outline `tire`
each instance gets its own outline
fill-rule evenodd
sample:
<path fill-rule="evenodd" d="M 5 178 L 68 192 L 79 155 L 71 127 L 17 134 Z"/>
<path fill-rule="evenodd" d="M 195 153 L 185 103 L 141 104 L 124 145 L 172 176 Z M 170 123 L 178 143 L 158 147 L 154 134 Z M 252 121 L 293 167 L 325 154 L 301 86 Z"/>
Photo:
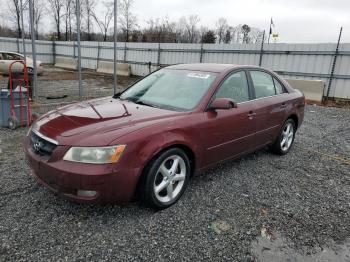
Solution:
<path fill-rule="evenodd" d="M 19 124 L 17 118 L 13 116 L 10 116 L 8 120 L 8 125 L 9 129 L 13 130 L 17 128 Z"/>
<path fill-rule="evenodd" d="M 272 147 L 272 151 L 276 154 L 280 155 L 284 155 L 288 153 L 292 147 L 294 140 L 296 131 L 296 127 L 295 123 L 292 119 L 288 119 L 284 124 L 278 137 Z"/>
<path fill-rule="evenodd" d="M 162 153 L 148 165 L 143 175 L 140 185 L 140 200 L 148 206 L 158 209 L 164 209 L 169 207 L 174 204 L 180 199 L 186 188 L 189 180 L 191 171 L 190 162 L 185 152 L 178 148 L 171 148 Z"/>

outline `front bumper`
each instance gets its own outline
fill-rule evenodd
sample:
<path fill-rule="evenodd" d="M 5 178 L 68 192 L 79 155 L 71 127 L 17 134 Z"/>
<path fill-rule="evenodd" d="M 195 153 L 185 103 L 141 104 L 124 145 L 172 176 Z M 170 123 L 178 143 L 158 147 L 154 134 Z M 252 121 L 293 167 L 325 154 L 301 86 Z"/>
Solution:
<path fill-rule="evenodd" d="M 27 160 L 30 166 L 33 175 L 39 183 L 43 185 L 55 193 L 63 196 L 68 199 L 77 202 L 100 203 L 102 204 L 109 203 L 126 204 L 133 196 L 136 188 L 138 177 L 138 170 L 125 167 L 121 167 L 114 164 L 99 165 L 76 163 L 62 160 L 64 154 L 69 147 L 62 147 L 58 146 L 50 157 L 46 159 L 35 153 L 29 143 L 29 139 L 26 138 L 23 145 Z M 78 195 L 78 190 L 93 191 L 97 191 L 96 195 L 87 197 Z"/>

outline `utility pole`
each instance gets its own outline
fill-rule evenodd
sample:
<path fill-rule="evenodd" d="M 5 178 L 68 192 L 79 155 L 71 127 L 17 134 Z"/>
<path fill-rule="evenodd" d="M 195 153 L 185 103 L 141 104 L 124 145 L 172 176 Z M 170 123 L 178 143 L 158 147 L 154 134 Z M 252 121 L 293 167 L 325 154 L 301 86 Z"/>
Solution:
<path fill-rule="evenodd" d="M 82 98 L 83 96 L 82 82 L 81 61 L 81 52 L 80 33 L 80 0 L 76 0 L 76 10 L 77 28 L 77 35 L 78 53 L 78 69 L 79 87 L 79 97 Z"/>
<path fill-rule="evenodd" d="M 114 56 L 113 73 L 113 94 L 116 94 L 117 90 L 117 0 L 114 0 Z"/>
<path fill-rule="evenodd" d="M 331 71 L 329 79 L 327 93 L 324 101 L 326 104 L 329 98 L 331 88 L 334 76 L 335 69 L 338 55 L 339 51 L 339 47 L 341 39 L 343 27 L 341 27 L 340 30 L 339 34 L 336 48 L 333 60 Z"/>
<path fill-rule="evenodd" d="M 25 37 L 24 24 L 23 13 L 24 9 L 23 4 L 23 0 L 20 0 L 20 4 L 21 14 L 20 12 L 21 17 L 21 21 L 22 33 L 22 44 L 23 48 L 24 62 L 26 65 L 26 54 Z"/>
<path fill-rule="evenodd" d="M 29 0 L 29 13 L 30 21 L 31 35 L 32 49 L 33 67 L 34 71 L 33 82 L 33 94 L 34 100 L 37 100 L 38 96 L 37 87 L 37 65 L 36 54 L 35 35 L 34 26 L 33 7 L 33 0 Z"/>
<path fill-rule="evenodd" d="M 264 49 L 265 34 L 265 30 L 264 29 L 263 33 L 260 52 L 259 62 L 259 66 L 263 65 L 262 64 L 262 60 Z"/>
<path fill-rule="evenodd" d="M 270 38 L 273 32 L 272 31 L 272 26 L 274 26 L 274 24 L 271 16 L 269 31 L 268 41 L 268 45 L 270 42 Z"/>

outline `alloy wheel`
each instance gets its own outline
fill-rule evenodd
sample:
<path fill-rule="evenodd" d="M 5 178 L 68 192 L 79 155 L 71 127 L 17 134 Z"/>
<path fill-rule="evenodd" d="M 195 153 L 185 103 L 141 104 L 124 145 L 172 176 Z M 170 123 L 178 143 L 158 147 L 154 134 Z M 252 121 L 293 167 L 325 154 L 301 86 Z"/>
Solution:
<path fill-rule="evenodd" d="M 290 147 L 293 141 L 294 137 L 294 129 L 293 124 L 289 122 L 289 123 L 286 124 L 282 132 L 282 138 L 280 144 L 281 148 L 283 151 L 287 151 Z"/>
<path fill-rule="evenodd" d="M 187 172 L 186 165 L 184 160 L 181 156 L 177 155 L 172 155 L 164 160 L 160 166 L 156 174 L 153 187 L 154 193 L 159 202 L 165 203 L 169 202 L 175 199 L 179 195 L 181 191 L 184 186 Z"/>

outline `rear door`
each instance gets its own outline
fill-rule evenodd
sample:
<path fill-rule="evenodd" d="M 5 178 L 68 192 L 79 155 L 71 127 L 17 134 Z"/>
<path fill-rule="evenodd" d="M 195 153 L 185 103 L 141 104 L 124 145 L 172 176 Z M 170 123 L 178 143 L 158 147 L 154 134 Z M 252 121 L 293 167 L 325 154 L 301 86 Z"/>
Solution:
<path fill-rule="evenodd" d="M 286 91 L 282 84 L 276 78 L 266 71 L 260 70 L 250 70 L 250 80 L 253 87 L 255 98 L 254 100 L 257 125 L 257 130 L 254 143 L 255 149 L 262 147 L 275 141 L 277 137 L 285 119 L 286 115 L 287 102 L 288 98 Z"/>
<path fill-rule="evenodd" d="M 200 128 L 201 132 L 200 135 L 205 147 L 205 151 L 203 161 L 203 166 L 209 165 L 225 159 L 231 158 L 252 150 L 254 143 L 254 135 L 256 128 L 255 118 L 251 116 L 253 113 L 253 103 L 249 102 L 251 98 L 251 93 L 249 90 L 247 77 L 245 71 L 236 71 L 227 77 L 218 89 L 213 98 L 230 98 L 238 104 L 237 108 L 226 110 L 220 110 L 204 112 L 206 120 L 202 122 L 205 124 Z"/>

